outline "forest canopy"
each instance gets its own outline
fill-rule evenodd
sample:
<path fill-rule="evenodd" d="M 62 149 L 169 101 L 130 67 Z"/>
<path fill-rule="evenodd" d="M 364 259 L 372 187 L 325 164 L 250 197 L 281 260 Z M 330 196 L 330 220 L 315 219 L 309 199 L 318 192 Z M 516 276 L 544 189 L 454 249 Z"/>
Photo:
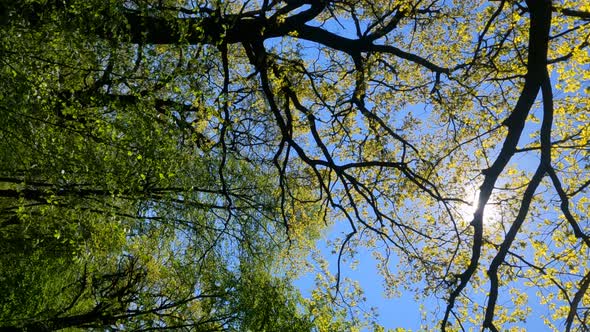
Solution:
<path fill-rule="evenodd" d="M 230 331 L 352 331 L 364 328 L 383 331 L 377 318 L 362 308 L 363 290 L 344 273 L 344 266 L 359 258 L 374 261 L 388 296 L 412 292 L 418 301 L 436 301 L 438 307 L 426 306 L 420 329 L 450 331 L 477 329 L 495 331 L 526 327 L 528 318 L 541 315 L 546 327 L 556 330 L 588 330 L 590 322 L 590 222 L 589 218 L 590 130 L 588 95 L 590 76 L 590 1 L 310 0 L 25 0 L 0 2 L 0 286 L 0 331 L 51 331 L 60 329 Z M 334 227 L 347 230 L 333 242 L 333 257 L 315 246 Z M 312 293 L 305 297 L 293 283 L 305 273 L 317 273 Z M 360 247 L 370 251 L 373 258 L 356 255 Z"/>

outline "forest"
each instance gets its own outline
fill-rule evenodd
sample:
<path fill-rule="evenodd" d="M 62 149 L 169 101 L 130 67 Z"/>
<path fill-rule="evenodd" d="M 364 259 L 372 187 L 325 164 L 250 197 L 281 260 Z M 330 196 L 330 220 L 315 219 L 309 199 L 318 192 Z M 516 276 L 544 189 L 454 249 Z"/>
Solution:
<path fill-rule="evenodd" d="M 559 331 L 589 331 L 590 323 L 590 0 L 0 0 L 0 331 L 403 331 L 407 329 L 451 331 L 523 331 L 533 328 Z M 390 299 L 409 294 L 420 304 L 422 320 L 413 327 L 383 324 L 360 282 L 348 272 L 360 263 L 373 265 L 381 283 L 372 285 Z M 397 307 L 385 308 L 395 323 Z M 302 277 L 309 281 L 309 290 L 300 289 Z"/>

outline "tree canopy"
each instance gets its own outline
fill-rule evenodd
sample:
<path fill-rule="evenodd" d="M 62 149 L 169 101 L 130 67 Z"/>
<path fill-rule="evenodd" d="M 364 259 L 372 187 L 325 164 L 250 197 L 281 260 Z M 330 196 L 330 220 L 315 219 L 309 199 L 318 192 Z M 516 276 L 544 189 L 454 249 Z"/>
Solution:
<path fill-rule="evenodd" d="M 26 0 L 0 2 L 0 247 L 1 329 L 18 331 L 75 328 L 120 330 L 277 331 L 345 331 L 367 327 L 382 329 L 353 304 L 363 300 L 362 291 L 344 278 L 343 267 L 361 246 L 372 252 L 387 295 L 414 291 L 418 300 L 438 299 L 439 307 L 426 315 L 421 328 L 448 331 L 482 328 L 492 331 L 523 327 L 541 305 L 544 324 L 555 330 L 587 330 L 590 323 L 590 230 L 588 188 L 590 184 L 590 125 L 588 107 L 590 12 L 589 1 L 301 0 Z M 314 244 L 335 223 L 349 230 L 333 243 L 336 266 L 328 266 Z M 321 270 L 311 298 L 304 298 L 292 284 L 302 271 Z"/>

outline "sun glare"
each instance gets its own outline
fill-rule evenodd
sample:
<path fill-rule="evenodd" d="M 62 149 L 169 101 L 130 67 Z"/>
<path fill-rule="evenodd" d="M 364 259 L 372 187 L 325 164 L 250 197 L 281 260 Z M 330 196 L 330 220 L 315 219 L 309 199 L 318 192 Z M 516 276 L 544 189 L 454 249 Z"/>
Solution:
<path fill-rule="evenodd" d="M 458 210 L 460 216 L 462 220 L 468 223 L 473 220 L 475 211 L 476 211 L 480 193 L 479 189 L 466 187 L 466 196 L 464 199 L 468 204 L 464 203 L 459 205 Z M 484 212 L 483 225 L 489 225 L 496 224 L 500 219 L 500 210 L 497 205 L 489 203 L 485 207 Z"/>

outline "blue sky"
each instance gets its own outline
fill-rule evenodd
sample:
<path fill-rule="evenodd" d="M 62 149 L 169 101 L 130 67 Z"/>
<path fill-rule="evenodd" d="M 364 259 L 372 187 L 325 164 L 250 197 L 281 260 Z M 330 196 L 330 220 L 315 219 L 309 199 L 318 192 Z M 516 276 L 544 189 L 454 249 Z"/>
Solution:
<path fill-rule="evenodd" d="M 350 278 L 359 282 L 367 299 L 365 305 L 367 310 L 371 307 L 377 308 L 379 315 L 378 319 L 379 323 L 386 327 L 390 328 L 401 327 L 409 329 L 419 329 L 421 317 L 419 304 L 415 301 L 412 294 L 402 294 L 400 298 L 387 299 L 384 294 L 383 279 L 379 274 L 376 268 L 374 259 L 371 255 L 371 248 L 359 248 L 356 258 L 359 262 L 355 269 L 351 269 L 348 264 L 342 264 L 342 277 Z M 327 240 L 342 236 L 347 231 L 345 223 L 338 223 L 330 228 L 326 235 L 317 244 L 317 248 L 320 249 L 329 263 L 330 272 L 336 275 L 337 255 L 332 253 L 332 248 L 328 245 Z M 309 296 L 310 292 L 314 286 L 314 274 L 310 273 L 303 276 L 294 283 L 302 292 L 304 296 Z"/>
<path fill-rule="evenodd" d="M 377 272 L 375 259 L 371 255 L 373 248 L 366 248 L 360 247 L 356 256 L 359 263 L 354 270 L 349 268 L 347 264 L 343 264 L 342 277 L 347 277 L 358 281 L 364 290 L 367 299 L 366 307 L 376 307 L 379 314 L 378 320 L 385 328 L 395 328 L 399 327 L 416 331 L 420 329 L 422 321 L 420 305 L 424 305 L 426 312 L 436 314 L 436 318 L 442 318 L 442 313 L 445 305 L 444 301 L 431 298 L 425 298 L 421 304 L 414 299 L 414 294 L 402 293 L 400 297 L 389 299 L 385 297 L 384 292 L 383 278 Z M 549 330 L 544 325 L 540 316 L 550 314 L 546 306 L 541 306 L 535 293 L 535 289 L 527 289 L 522 282 L 515 284 L 529 296 L 529 305 L 532 311 L 525 326 L 521 323 L 518 327 L 525 327 L 529 330 L 542 331 Z M 326 233 L 324 238 L 317 243 L 318 248 L 330 264 L 330 272 L 336 275 L 337 255 L 332 253 L 332 247 L 328 247 L 328 242 L 347 234 L 349 230 L 347 222 L 337 222 Z M 536 151 L 514 155 L 510 165 L 530 172 L 534 171 L 539 159 Z M 355 38 L 351 23 L 341 18 L 337 25 L 334 21 L 327 22 L 323 27 L 342 36 Z M 520 147 L 533 142 L 537 139 L 529 136 L 540 128 L 540 124 L 528 122 L 521 139 Z M 300 278 L 295 284 L 307 296 L 313 287 L 314 276 L 310 274 Z M 316 44 L 302 41 L 304 57 L 320 58 Z M 267 40 L 268 46 L 279 45 L 280 40 Z M 488 151 L 490 160 L 494 160 L 497 151 Z M 484 305 L 486 301 L 485 296 L 481 296 L 479 304 Z M 537 117 L 541 117 L 538 110 L 531 110 Z M 500 304 L 507 299 L 501 295 L 499 300 Z M 417 111 L 422 110 L 423 106 L 415 106 Z M 474 184 L 478 185 L 480 179 L 475 179 Z M 501 288 L 500 293 L 507 290 Z M 433 319 L 432 314 L 427 319 Z M 485 269 L 485 266 L 479 268 Z"/>
<path fill-rule="evenodd" d="M 446 304 L 444 301 L 432 297 L 419 299 L 423 302 L 417 302 L 413 293 L 402 292 L 399 297 L 387 298 L 384 293 L 384 282 L 376 268 L 376 261 L 372 256 L 372 251 L 380 249 L 376 248 L 367 248 L 360 246 L 355 258 L 359 262 L 355 269 L 351 269 L 348 264 L 342 264 L 342 278 L 347 277 L 359 282 L 365 293 L 366 299 L 366 307 L 376 307 L 379 314 L 378 322 L 386 328 L 402 328 L 414 331 L 421 331 L 422 316 L 420 309 L 421 304 L 425 312 L 429 313 L 428 320 L 435 318 L 441 318 Z M 541 305 L 534 288 L 528 288 L 520 281 L 515 285 L 529 296 L 528 303 L 532 311 L 525 323 L 514 324 L 517 327 L 525 327 L 529 330 L 542 331 L 550 330 L 543 323 L 541 316 L 550 316 L 550 312 L 546 305 Z M 349 226 L 347 222 L 337 221 L 326 232 L 321 240 L 317 242 L 317 247 L 328 261 L 330 265 L 330 272 L 335 275 L 337 270 L 337 255 L 332 252 L 333 248 L 329 246 L 329 242 L 333 242 L 336 238 L 343 238 L 349 231 Z M 511 165 L 532 172 L 535 168 L 539 160 L 536 152 L 529 152 L 515 155 Z M 519 147 L 535 142 L 536 138 L 530 138 L 531 134 L 538 130 L 541 124 L 528 122 L 520 142 Z M 304 296 L 308 296 L 314 285 L 312 273 L 301 277 L 295 284 L 302 292 Z M 503 296 L 502 291 L 506 292 L 508 288 L 500 289 L 499 304 L 506 304 L 507 298 Z M 479 304 L 484 305 L 487 301 L 483 295 Z M 488 213 L 494 213 L 488 208 Z M 494 158 L 494 154 L 489 157 Z M 470 215 L 465 217 L 470 219 Z"/>

